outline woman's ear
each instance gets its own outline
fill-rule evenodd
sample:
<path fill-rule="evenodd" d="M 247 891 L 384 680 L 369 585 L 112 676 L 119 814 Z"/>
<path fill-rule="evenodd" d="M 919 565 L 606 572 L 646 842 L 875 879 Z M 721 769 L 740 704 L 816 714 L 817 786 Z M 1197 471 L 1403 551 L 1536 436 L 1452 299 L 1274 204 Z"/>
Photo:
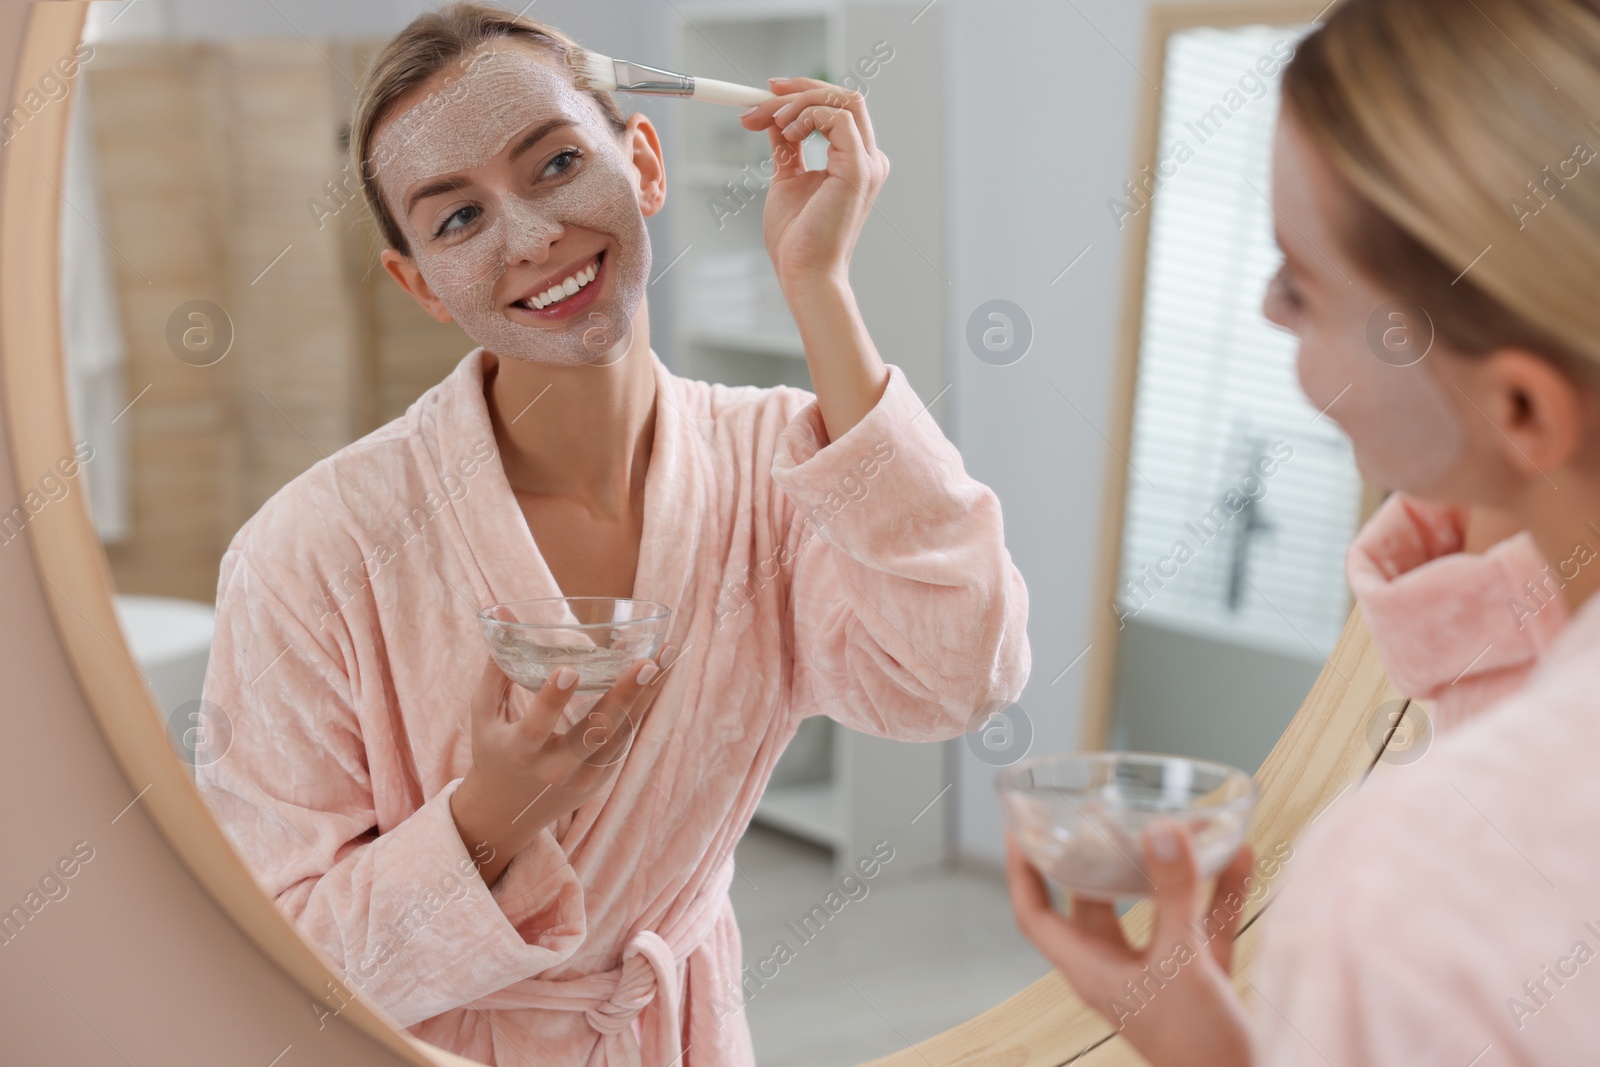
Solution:
<path fill-rule="evenodd" d="M 417 302 L 426 311 L 439 322 L 445 323 L 454 321 L 452 316 L 424 280 L 413 259 L 392 248 L 387 248 L 381 253 L 380 260 L 383 266 L 395 279 Z"/>
<path fill-rule="evenodd" d="M 1466 379 L 1469 399 L 1498 431 L 1499 447 L 1506 462 L 1526 476 L 1541 479 L 1573 462 L 1591 434 L 1597 409 L 1587 390 L 1552 362 L 1524 349 L 1507 347 L 1493 351 L 1480 359 Z"/>
<path fill-rule="evenodd" d="M 666 196 L 666 178 L 662 148 L 653 124 L 643 114 L 633 113 L 626 119 L 627 128 L 622 134 L 624 146 L 637 175 L 639 204 L 643 215 L 649 217 L 659 212 L 664 205 Z"/>

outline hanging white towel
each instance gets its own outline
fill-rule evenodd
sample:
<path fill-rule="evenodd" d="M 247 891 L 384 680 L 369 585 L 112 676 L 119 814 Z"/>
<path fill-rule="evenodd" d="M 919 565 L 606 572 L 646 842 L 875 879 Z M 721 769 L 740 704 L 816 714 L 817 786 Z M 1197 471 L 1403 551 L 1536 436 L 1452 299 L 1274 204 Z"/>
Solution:
<path fill-rule="evenodd" d="M 124 539 L 131 533 L 127 439 L 128 416 L 121 416 L 126 404 L 124 382 L 125 343 L 118 312 L 118 300 L 109 258 L 115 252 L 108 246 L 100 204 L 97 164 L 91 135 L 87 78 L 79 77 L 73 85 L 62 179 L 60 289 L 62 332 L 74 441 L 86 440 L 93 450 L 93 458 L 80 469 L 95 527 L 103 543 Z"/>

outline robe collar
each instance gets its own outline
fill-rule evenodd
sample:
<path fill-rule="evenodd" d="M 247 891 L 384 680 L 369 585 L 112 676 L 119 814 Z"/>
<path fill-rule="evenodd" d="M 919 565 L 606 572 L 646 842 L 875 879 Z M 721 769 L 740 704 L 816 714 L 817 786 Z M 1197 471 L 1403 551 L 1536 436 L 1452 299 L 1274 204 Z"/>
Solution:
<path fill-rule="evenodd" d="M 469 491 L 450 502 L 465 537 L 465 549 L 488 591 L 478 609 L 500 602 L 564 595 L 538 549 L 500 461 L 484 390 L 485 351 L 480 346 L 468 354 L 442 384 L 432 441 L 423 440 L 437 474 L 456 473 L 456 464 L 487 442 L 496 452 L 468 482 Z M 652 450 L 645 480 L 643 530 L 632 596 L 664 603 L 674 611 L 666 641 L 683 646 L 691 570 L 699 548 L 699 519 L 704 510 L 694 504 L 707 498 L 699 475 L 703 467 L 684 451 L 695 447 L 694 434 L 686 433 L 683 392 L 678 382 L 653 351 L 648 352 L 657 388 Z M 523 417 L 539 418 L 537 405 Z"/>

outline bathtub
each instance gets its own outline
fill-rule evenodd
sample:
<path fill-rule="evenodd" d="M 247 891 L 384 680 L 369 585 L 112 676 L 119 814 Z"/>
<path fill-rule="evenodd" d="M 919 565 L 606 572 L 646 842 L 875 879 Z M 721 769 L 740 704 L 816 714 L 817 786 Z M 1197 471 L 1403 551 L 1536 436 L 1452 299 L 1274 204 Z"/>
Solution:
<path fill-rule="evenodd" d="M 172 598 L 117 595 L 114 602 L 119 621 L 136 663 L 144 672 L 162 718 L 176 744 L 185 749 L 192 767 L 194 750 L 182 742 L 192 713 L 198 708 L 215 627 L 215 612 L 211 605 Z"/>

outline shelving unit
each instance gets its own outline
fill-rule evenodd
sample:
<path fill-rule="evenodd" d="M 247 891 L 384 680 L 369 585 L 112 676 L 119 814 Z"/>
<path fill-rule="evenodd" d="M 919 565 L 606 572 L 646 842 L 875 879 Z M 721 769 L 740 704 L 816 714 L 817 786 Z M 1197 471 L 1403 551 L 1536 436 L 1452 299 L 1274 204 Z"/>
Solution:
<path fill-rule="evenodd" d="M 880 147 L 889 155 L 894 169 L 856 246 L 851 285 L 884 361 L 898 365 L 921 397 L 932 401 L 948 382 L 944 342 L 950 280 L 946 277 L 945 94 L 941 12 L 919 0 L 910 4 L 723 3 L 679 7 L 673 35 L 676 70 L 763 86 L 769 76 L 810 76 L 864 90 Z M 677 205 L 670 207 L 674 249 L 684 249 L 675 279 L 672 349 L 664 358 L 682 375 L 731 384 L 812 386 L 798 331 L 782 299 L 762 238 L 762 210 L 771 154 L 767 137 L 742 128 L 735 109 L 695 105 L 673 111 L 667 146 Z M 783 757 L 758 809 L 756 821 L 833 849 L 841 873 L 884 839 L 894 845 L 896 872 L 939 866 L 950 857 L 948 746 L 888 741 L 861 735 L 818 715 L 806 720 Z M 816 135 L 803 146 L 808 169 L 825 167 L 827 144 Z M 929 408 L 936 421 L 947 426 L 948 404 Z"/>

